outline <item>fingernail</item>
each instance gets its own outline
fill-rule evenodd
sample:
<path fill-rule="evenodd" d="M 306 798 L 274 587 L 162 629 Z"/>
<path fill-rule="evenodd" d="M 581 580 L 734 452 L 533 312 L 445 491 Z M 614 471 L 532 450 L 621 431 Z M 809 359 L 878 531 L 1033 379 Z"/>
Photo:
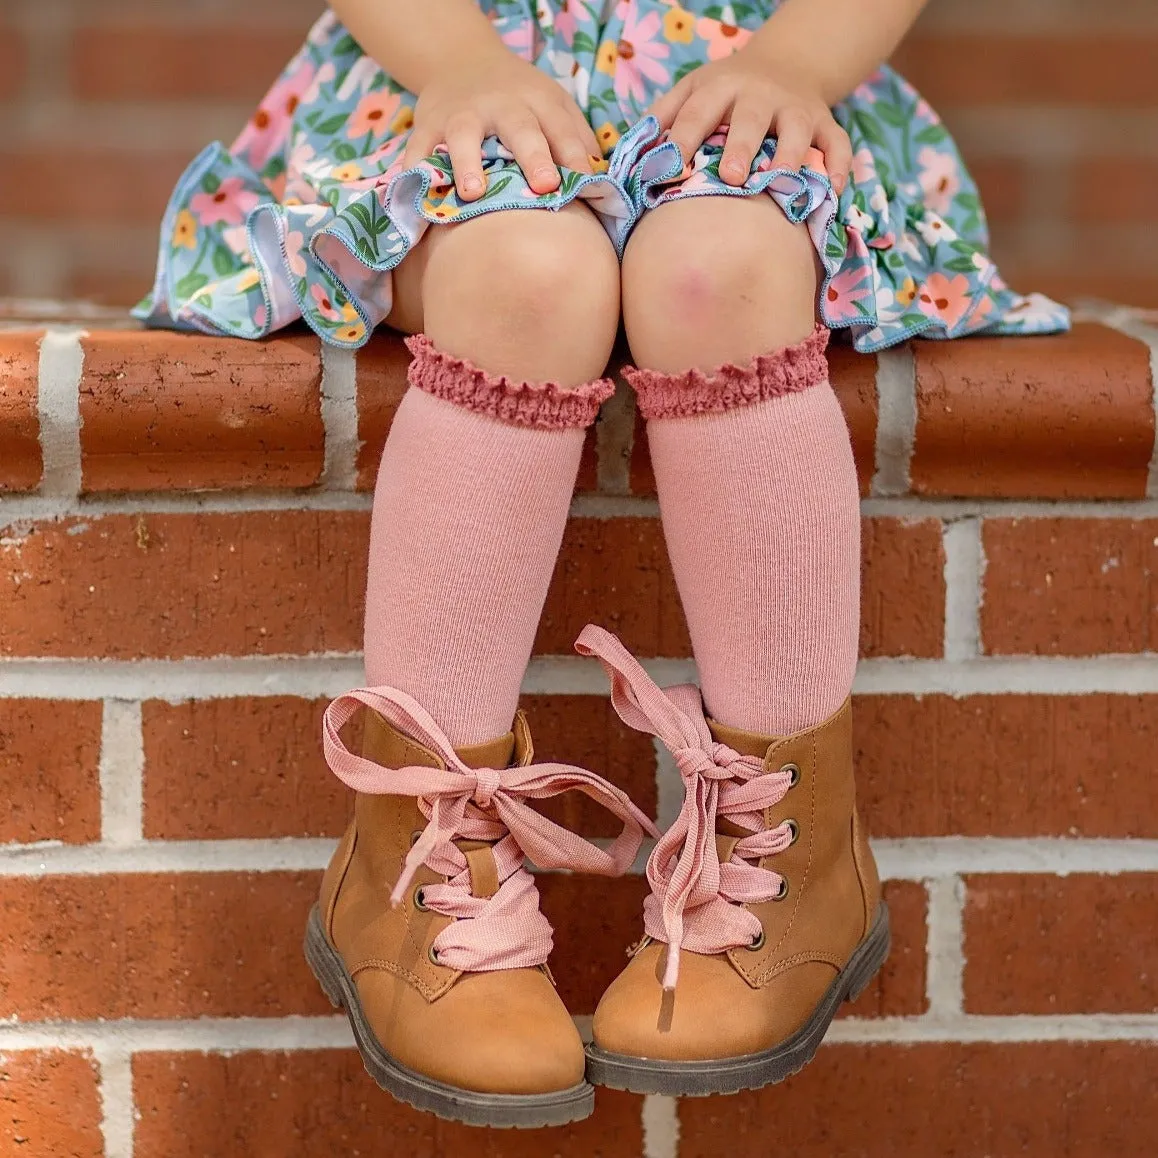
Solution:
<path fill-rule="evenodd" d="M 545 165 L 535 170 L 534 175 L 534 179 L 539 182 L 549 183 L 555 179 L 557 171 L 554 167 Z"/>
<path fill-rule="evenodd" d="M 468 194 L 474 194 L 480 191 L 482 187 L 481 179 L 476 174 L 472 174 L 465 177 L 463 184 L 464 191 Z"/>

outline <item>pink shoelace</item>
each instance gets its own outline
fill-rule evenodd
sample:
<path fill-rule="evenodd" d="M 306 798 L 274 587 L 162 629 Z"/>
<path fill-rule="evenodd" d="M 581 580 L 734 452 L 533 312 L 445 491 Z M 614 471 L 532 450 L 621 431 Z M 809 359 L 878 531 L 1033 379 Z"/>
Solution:
<path fill-rule="evenodd" d="M 551 925 L 539 910 L 537 889 L 524 863 L 528 855 L 538 867 L 619 876 L 632 864 L 644 834 L 659 836 L 653 824 L 622 791 L 586 769 L 549 762 L 505 769 L 470 768 L 458 758 L 450 741 L 428 713 L 410 695 L 391 687 L 355 690 L 332 701 L 324 715 L 323 733 L 325 757 L 334 774 L 358 793 L 417 797 L 427 825 L 408 853 L 390 901 L 399 904 L 421 863 L 449 878 L 445 884 L 423 885 L 422 905 L 456 919 L 432 944 L 439 963 L 456 970 L 473 972 L 538 966 L 546 961 L 553 946 Z M 340 738 L 340 729 L 364 706 L 378 712 L 388 723 L 441 757 L 447 768 L 414 766 L 391 770 L 350 752 Z M 623 821 L 623 829 L 606 851 L 535 812 L 524 801 L 547 799 L 573 790 L 585 793 Z M 473 896 L 467 859 L 454 842 L 455 838 L 492 842 L 500 887 L 490 899 Z"/>
<path fill-rule="evenodd" d="M 580 654 L 598 658 L 612 682 L 612 704 L 626 725 L 659 738 L 673 755 L 686 790 L 679 817 L 657 843 L 646 865 L 651 891 L 644 904 L 646 934 L 669 945 L 662 987 L 674 991 L 678 977 L 681 947 L 701 954 L 717 954 L 734 947 L 756 944 L 763 930 L 757 917 L 739 905 L 770 900 L 782 895 L 783 877 L 752 862 L 787 849 L 795 837 L 789 822 L 766 830 L 762 812 L 780 801 L 794 782 L 791 773 L 766 773 L 762 759 L 743 755 L 713 739 L 704 715 L 700 690 L 692 684 L 660 689 L 614 635 L 594 625 L 586 626 L 574 646 Z M 726 818 L 750 833 L 735 842 L 729 858 L 721 864 L 716 841 L 717 818 Z"/>

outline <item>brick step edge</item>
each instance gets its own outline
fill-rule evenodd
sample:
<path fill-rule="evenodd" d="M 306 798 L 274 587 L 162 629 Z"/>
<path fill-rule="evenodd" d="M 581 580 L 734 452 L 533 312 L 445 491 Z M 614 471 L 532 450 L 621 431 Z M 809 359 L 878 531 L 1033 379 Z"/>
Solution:
<path fill-rule="evenodd" d="M 93 494 L 220 490 L 369 491 L 390 423 L 404 391 L 409 357 L 399 337 L 384 333 L 356 354 L 325 348 L 306 331 L 257 342 L 144 330 L 117 312 L 59 306 L 31 311 L 0 303 L 0 491 L 60 497 Z M 1158 453 L 1155 446 L 1155 382 L 1158 377 L 1158 315 L 1105 304 L 1089 307 L 1070 335 L 915 342 L 877 356 L 859 355 L 842 345 L 831 347 L 832 382 L 848 419 L 863 495 L 1024 499 L 1137 499 L 1158 494 Z M 631 393 L 622 385 L 588 439 L 578 483 L 580 492 L 651 497 L 656 487 Z"/>

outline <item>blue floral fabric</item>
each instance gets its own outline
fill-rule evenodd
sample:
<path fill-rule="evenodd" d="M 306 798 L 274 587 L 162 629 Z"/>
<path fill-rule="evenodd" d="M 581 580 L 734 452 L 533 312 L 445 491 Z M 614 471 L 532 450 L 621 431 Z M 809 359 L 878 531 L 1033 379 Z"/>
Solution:
<path fill-rule="evenodd" d="M 1022 296 L 1008 289 L 988 255 L 987 225 L 976 187 L 945 128 L 929 105 L 897 74 L 885 66 L 833 110 L 854 144 L 850 184 L 836 197 L 816 151 L 799 172 L 776 167 L 774 140 L 765 141 L 742 188 L 727 186 L 718 175 L 724 134 L 713 134 L 686 166 L 645 110 L 689 71 L 735 52 L 768 17 L 780 0 L 760 0 L 724 5 L 693 0 L 479 0 L 509 49 L 556 78 L 585 111 L 605 154 L 601 171 L 588 175 L 564 169 L 558 190 L 535 195 L 508 151 L 493 137 L 484 143 L 485 196 L 473 203 L 458 200 L 445 151 L 403 169 L 400 158 L 413 122 L 414 97 L 375 65 L 331 12 L 324 14 L 232 146 L 209 145 L 179 180 L 163 220 L 156 285 L 134 313 L 149 324 L 260 339 L 300 317 L 328 343 L 356 349 L 391 310 L 391 272 L 432 225 L 506 209 L 555 209 L 581 198 L 599 217 L 621 255 L 639 216 L 665 201 L 701 195 L 771 196 L 792 221 L 806 224 L 825 271 L 817 313 L 830 328 L 847 330 L 857 350 L 872 352 L 919 334 L 927 338 L 1055 332 L 1069 327 L 1065 308 L 1039 295 Z"/>

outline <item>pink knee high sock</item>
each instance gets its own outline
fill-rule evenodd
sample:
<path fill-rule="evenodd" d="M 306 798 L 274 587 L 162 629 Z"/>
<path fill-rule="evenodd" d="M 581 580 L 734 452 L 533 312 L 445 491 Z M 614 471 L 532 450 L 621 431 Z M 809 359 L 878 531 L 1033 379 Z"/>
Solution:
<path fill-rule="evenodd" d="M 826 376 L 827 331 L 819 328 L 805 343 L 754 359 L 747 367 L 725 366 L 711 374 L 666 375 L 643 370 L 627 371 L 647 427 L 667 544 L 688 623 L 707 709 L 716 719 L 737 728 L 767 734 L 787 734 L 819 723 L 840 706 L 850 691 L 857 655 L 859 615 L 859 506 L 855 469 L 844 417 Z"/>
<path fill-rule="evenodd" d="M 422 336 L 407 342 L 414 356 L 408 377 L 411 385 L 393 421 L 379 472 L 373 508 L 365 633 L 367 683 L 397 687 L 415 697 L 457 746 L 486 742 L 509 730 L 565 525 L 586 429 L 613 388 L 605 379 L 574 389 L 498 378 L 438 351 Z"/>

